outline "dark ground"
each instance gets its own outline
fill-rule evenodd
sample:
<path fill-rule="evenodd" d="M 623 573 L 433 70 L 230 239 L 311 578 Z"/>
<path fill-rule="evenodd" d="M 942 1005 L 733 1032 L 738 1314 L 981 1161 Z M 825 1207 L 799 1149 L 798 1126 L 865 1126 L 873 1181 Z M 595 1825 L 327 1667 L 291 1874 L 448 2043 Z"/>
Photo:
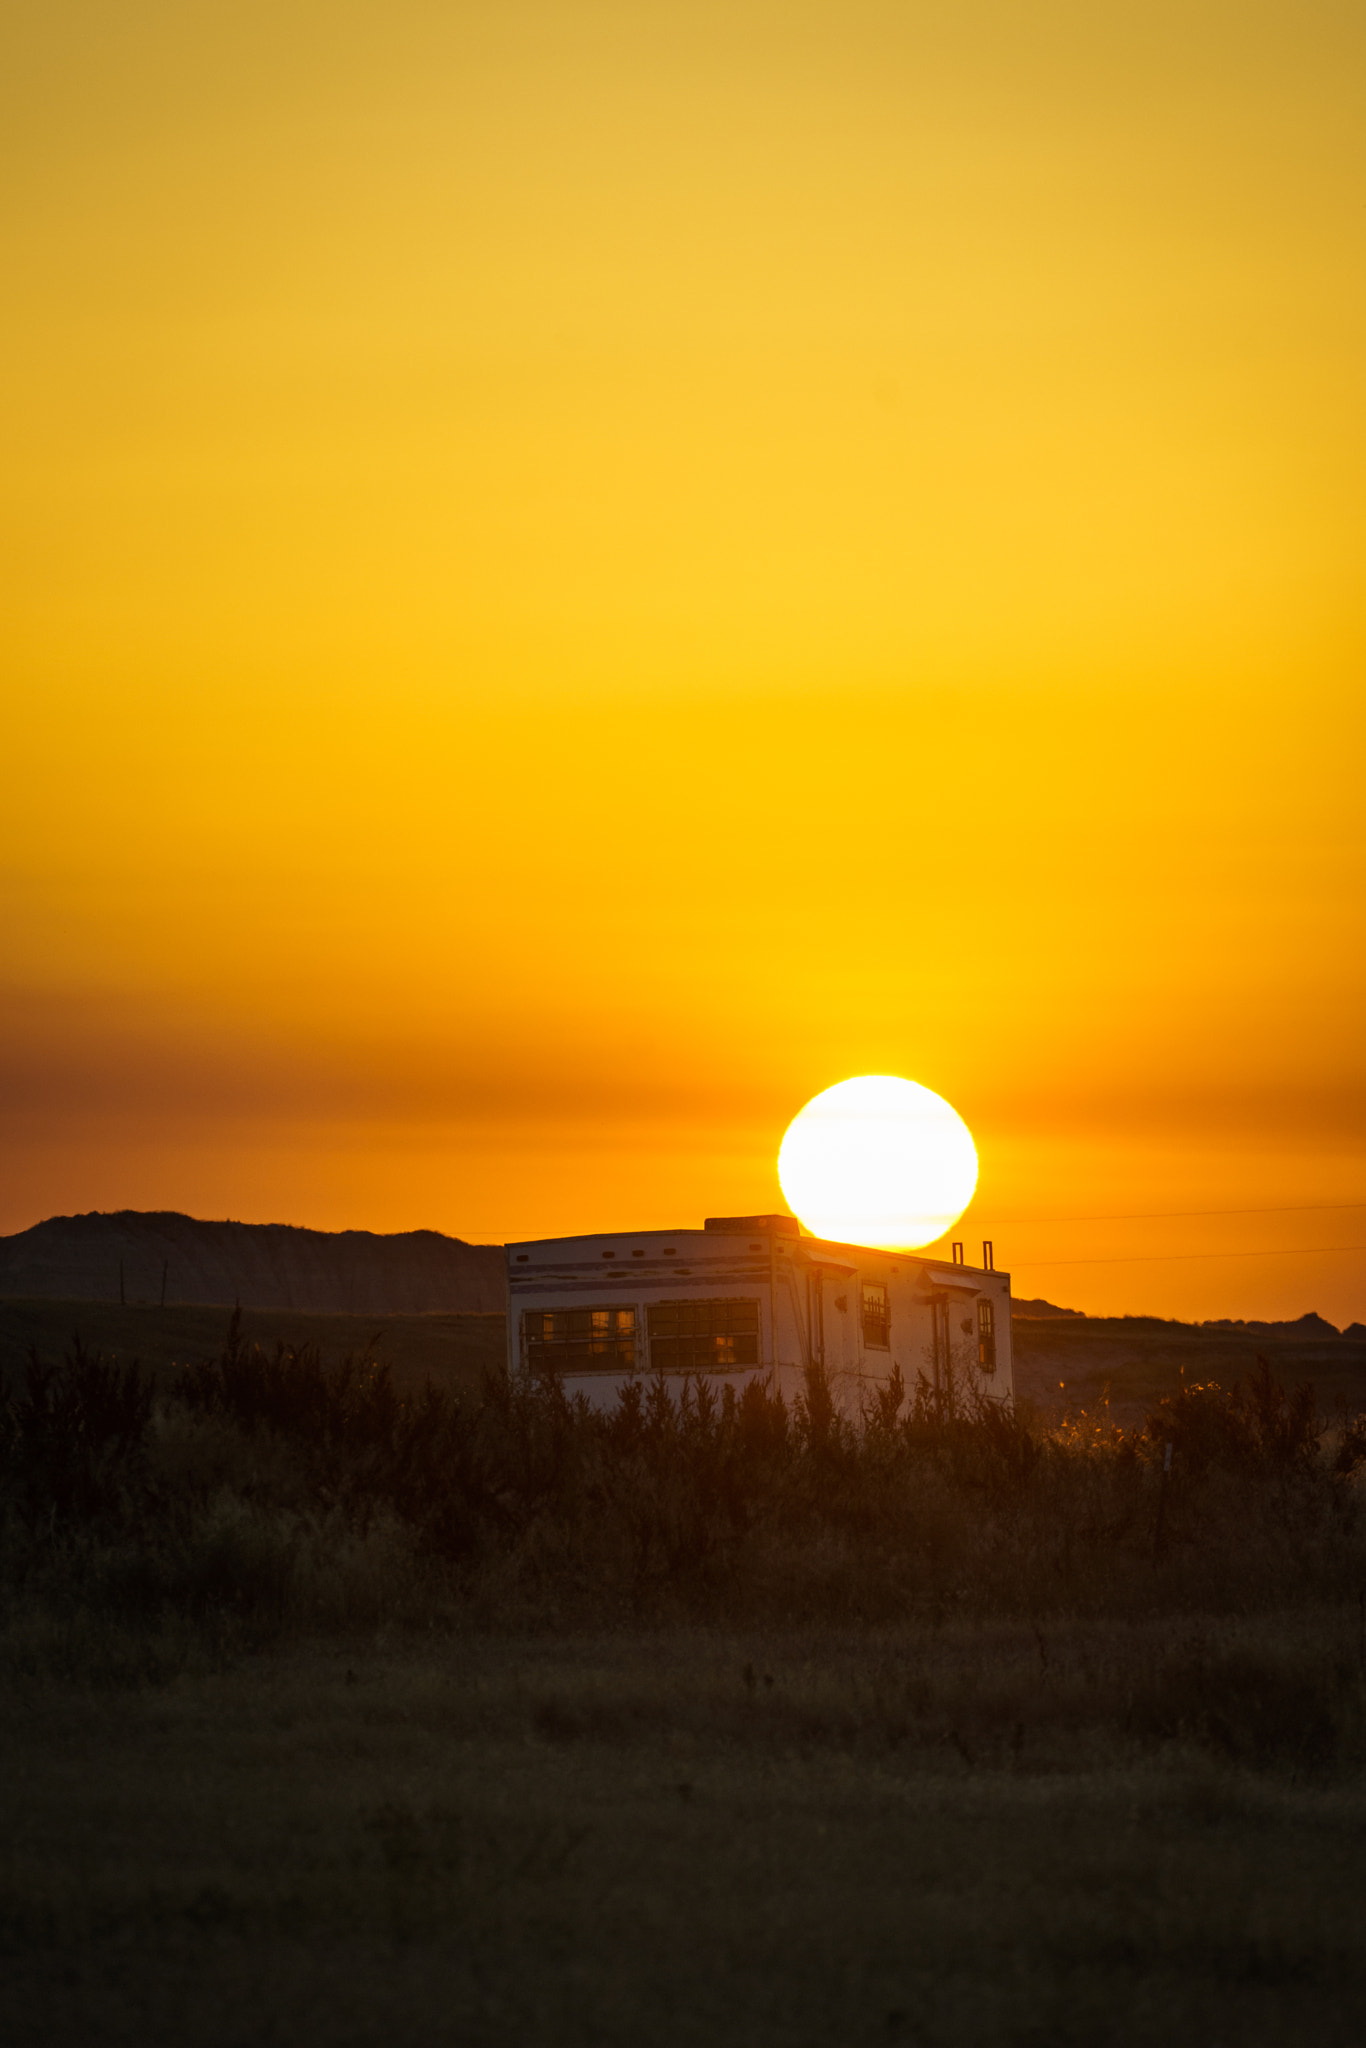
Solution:
<path fill-rule="evenodd" d="M 686 2044 L 1091 2048 L 1108 2043 L 1200 2048 L 1355 2048 L 1366 2030 L 1366 1791 L 1360 1779 L 1241 1768 L 1193 1744 L 1137 1757 L 1111 1732 L 1063 1725 L 1014 1754 L 888 1728 L 889 1693 L 959 1665 L 1067 1688 L 1066 1661 L 1105 1656 L 1104 1630 L 1053 1637 L 1050 1681 L 1027 1628 L 954 1628 L 869 1637 L 672 1635 L 302 1649 L 147 1691 L 6 1687 L 0 1711 L 7 1768 L 0 1783 L 0 1949 L 7 2043 L 379 2048 L 383 2045 Z"/>
<path fill-rule="evenodd" d="M 269 1348 L 280 1341 L 292 1346 L 316 1345 L 329 1362 L 372 1356 L 391 1365 L 396 1383 L 406 1389 L 430 1378 L 443 1387 L 477 1389 L 484 1369 L 503 1365 L 506 1321 L 502 1313 L 426 1313 L 389 1316 L 330 1314 L 248 1307 L 241 1312 L 244 1336 Z M 230 1306 L 156 1305 L 0 1299 L 0 1371 L 9 1376 L 24 1365 L 31 1347 L 55 1362 L 78 1333 L 86 1347 L 160 1370 L 216 1355 L 221 1350 L 233 1311 Z"/>
<path fill-rule="evenodd" d="M 1249 1377 L 1259 1356 L 1266 1358 L 1276 1378 L 1289 1387 L 1311 1381 L 1323 1411 L 1331 1412 L 1341 1397 L 1353 1411 L 1366 1407 L 1366 1339 L 1327 1334 L 1326 1328 L 1288 1334 L 1133 1318 L 1105 1319 L 1067 1316 L 1051 1320 L 1016 1317 L 1011 1324 L 1017 1398 L 1035 1400 L 1042 1408 L 1099 1411 L 1108 1400 L 1111 1419 L 1127 1427 L 1139 1423 L 1151 1407 L 1184 1384 L 1215 1382 L 1226 1389 Z"/>

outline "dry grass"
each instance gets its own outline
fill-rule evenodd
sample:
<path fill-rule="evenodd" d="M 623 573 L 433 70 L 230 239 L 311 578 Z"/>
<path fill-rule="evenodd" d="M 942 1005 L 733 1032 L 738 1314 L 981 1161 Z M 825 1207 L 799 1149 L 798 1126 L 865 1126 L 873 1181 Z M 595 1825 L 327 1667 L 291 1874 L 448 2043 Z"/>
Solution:
<path fill-rule="evenodd" d="M 482 1406 L 402 1397 L 371 1368 L 329 1375 L 310 1354 L 260 1355 L 242 1344 L 153 1397 L 142 1378 L 81 1357 L 14 1397 L 4 1421 L 0 1739 L 17 1766 L 0 1778 L 0 1902 L 8 2039 L 25 2041 L 983 2043 L 1356 2042 L 1366 2005 L 1360 1918 L 1366 1899 L 1366 1543 L 1358 1501 L 1364 1436 L 1262 1377 L 1235 1395 L 1193 1388 L 1136 1431 L 940 1413 L 922 1397 L 844 1428 L 814 1381 L 801 1405 L 669 1403 L 657 1388 L 603 1421 L 545 1391 L 493 1389 Z"/>
<path fill-rule="evenodd" d="M 170 1688 L 99 1694 L 44 1685 L 10 1692 L 3 1739 L 25 1768 L 6 1777 L 0 1880 L 8 2039 L 27 2041 L 700 2043 L 1355 2042 L 1366 1993 L 1361 1927 L 1366 1796 L 1360 1783 L 1242 1765 L 1178 1737 L 1147 1753 L 1117 1748 L 1083 1670 L 1117 1669 L 1131 1657 L 1106 1631 L 1063 1631 L 1048 1644 L 1048 1670 L 1028 1630 L 952 1625 L 939 1633 L 485 1639 L 291 1649 L 220 1674 L 183 1674 Z M 976 1702 L 985 1675 L 995 1704 L 1043 1701 L 1019 1747 Z M 1214 1630 L 1194 1654 L 1263 1659 L 1265 1648 Z"/>

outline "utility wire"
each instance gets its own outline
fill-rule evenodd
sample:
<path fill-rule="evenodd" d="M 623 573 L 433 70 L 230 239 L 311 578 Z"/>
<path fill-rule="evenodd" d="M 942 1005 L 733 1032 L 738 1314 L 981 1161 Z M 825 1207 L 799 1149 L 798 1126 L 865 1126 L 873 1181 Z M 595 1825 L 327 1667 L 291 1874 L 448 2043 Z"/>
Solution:
<path fill-rule="evenodd" d="M 1112 1258 L 1095 1258 L 1009 1261 L 1009 1270 L 1014 1271 L 1096 1264 L 1139 1263 L 1159 1263 L 1194 1260 L 1288 1256 L 1304 1257 L 1366 1252 L 1366 1245 L 1248 1251 L 1227 1251 L 1156 1255 L 1123 1255 Z"/>
<path fill-rule="evenodd" d="M 1276 1207 L 1197 1211 L 1193 1212 L 1140 1212 L 1128 1215 L 1056 1217 L 999 1217 L 998 1223 L 1022 1222 L 1052 1224 L 1076 1224 L 1122 1222 L 1145 1220 L 1183 1220 L 1258 1215 L 1275 1215 L 1293 1213 L 1366 1212 L 1366 1202 L 1351 1203 L 1284 1205 Z"/>

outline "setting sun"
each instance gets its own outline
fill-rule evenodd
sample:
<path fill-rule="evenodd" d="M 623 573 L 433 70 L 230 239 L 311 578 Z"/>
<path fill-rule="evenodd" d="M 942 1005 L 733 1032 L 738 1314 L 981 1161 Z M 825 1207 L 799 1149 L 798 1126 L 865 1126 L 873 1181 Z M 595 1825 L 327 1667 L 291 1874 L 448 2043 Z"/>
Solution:
<path fill-rule="evenodd" d="M 802 1222 L 816 1234 L 846 1242 L 899 1249 L 918 1248 L 944 1235 L 967 1206 L 977 1183 L 978 1161 L 972 1137 L 961 1117 L 944 1099 L 922 1085 L 894 1076 L 868 1075 L 838 1083 L 809 1101 L 788 1128 L 779 1153 L 778 1172 L 784 1195 Z"/>

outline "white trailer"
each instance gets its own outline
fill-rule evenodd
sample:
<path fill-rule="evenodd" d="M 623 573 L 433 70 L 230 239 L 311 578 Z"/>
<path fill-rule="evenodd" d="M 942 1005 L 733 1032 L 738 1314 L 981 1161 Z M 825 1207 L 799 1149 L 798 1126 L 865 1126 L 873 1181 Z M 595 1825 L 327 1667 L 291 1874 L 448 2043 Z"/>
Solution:
<path fill-rule="evenodd" d="M 709 1217 L 701 1230 L 630 1232 L 523 1242 L 507 1246 L 509 1371 L 534 1378 L 551 1374 L 599 1408 L 614 1406 L 619 1388 L 633 1377 L 663 1372 L 676 1395 L 689 1376 L 738 1387 L 758 1377 L 789 1400 L 802 1390 L 806 1367 L 824 1367 L 836 1404 L 850 1416 L 899 1368 L 909 1394 L 921 1376 L 944 1401 L 1007 1400 L 1013 1395 L 1009 1274 L 995 1272 L 990 1246 L 984 1246 L 982 1266 L 966 1266 L 958 1246 L 951 1261 L 814 1239 L 791 1216 Z"/>

